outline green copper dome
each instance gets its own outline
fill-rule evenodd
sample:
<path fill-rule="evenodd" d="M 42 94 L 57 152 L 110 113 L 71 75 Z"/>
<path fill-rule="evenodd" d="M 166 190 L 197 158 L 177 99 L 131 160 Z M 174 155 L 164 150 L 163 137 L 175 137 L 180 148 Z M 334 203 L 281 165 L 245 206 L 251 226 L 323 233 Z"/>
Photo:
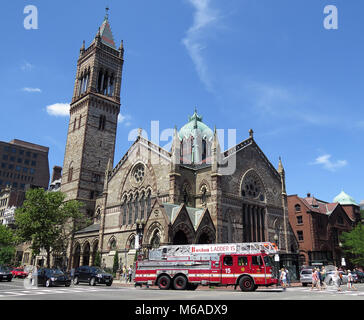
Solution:
<path fill-rule="evenodd" d="M 357 205 L 357 204 L 354 199 L 343 191 L 341 193 L 334 198 L 333 202 L 336 203 L 340 203 L 342 205 Z"/>
<path fill-rule="evenodd" d="M 192 135 L 195 139 L 198 134 L 202 139 L 206 139 L 207 141 L 211 141 L 214 135 L 213 131 L 206 125 L 202 122 L 202 116 L 198 115 L 196 109 L 194 113 L 190 118 L 189 116 L 189 122 L 181 128 L 178 134 L 180 140 L 187 139 L 191 137 Z"/>

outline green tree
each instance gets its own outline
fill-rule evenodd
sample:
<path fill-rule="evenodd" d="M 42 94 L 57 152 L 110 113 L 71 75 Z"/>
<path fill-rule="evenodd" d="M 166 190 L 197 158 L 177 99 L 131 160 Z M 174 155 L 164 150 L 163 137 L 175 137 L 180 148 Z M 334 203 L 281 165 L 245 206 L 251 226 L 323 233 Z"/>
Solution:
<path fill-rule="evenodd" d="M 101 256 L 100 251 L 97 251 L 95 257 L 94 266 L 101 267 Z"/>
<path fill-rule="evenodd" d="M 119 268 L 119 258 L 117 250 L 114 256 L 113 267 L 113 273 L 116 274 L 116 273 Z"/>
<path fill-rule="evenodd" d="M 348 232 L 343 232 L 340 239 L 343 245 L 343 249 L 345 253 L 347 253 L 350 257 L 352 262 L 356 265 L 364 266 L 364 227 L 360 222 L 352 231 Z"/>
<path fill-rule="evenodd" d="M 51 254 L 65 255 L 69 239 L 73 236 L 75 232 L 86 225 L 88 221 L 80 211 L 82 204 L 74 200 L 65 202 L 65 195 L 60 192 L 47 192 L 43 189 L 31 189 L 27 191 L 25 200 L 22 207 L 17 209 L 15 215 L 15 221 L 17 234 L 22 241 L 31 241 L 31 248 L 35 255 L 39 254 L 43 248 L 46 252 L 47 256 L 47 267 L 50 267 L 50 260 Z"/>
<path fill-rule="evenodd" d="M 9 228 L 3 225 L 0 225 L 0 265 L 6 265 L 11 264 L 14 259 L 15 252 L 16 238 L 13 231 Z"/>

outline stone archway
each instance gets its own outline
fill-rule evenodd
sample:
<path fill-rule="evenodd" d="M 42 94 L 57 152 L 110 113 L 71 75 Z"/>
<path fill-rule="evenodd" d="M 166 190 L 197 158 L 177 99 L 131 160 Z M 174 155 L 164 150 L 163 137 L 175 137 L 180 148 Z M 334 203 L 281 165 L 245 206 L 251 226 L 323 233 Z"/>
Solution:
<path fill-rule="evenodd" d="M 196 243 L 199 244 L 211 244 L 216 242 L 216 239 L 214 233 L 210 228 L 206 227 L 205 228 L 201 230 L 201 232 L 197 235 L 196 239 Z"/>
<path fill-rule="evenodd" d="M 176 232 L 173 239 L 173 245 L 183 245 L 188 244 L 188 239 L 184 231 L 182 230 L 180 230 Z"/>

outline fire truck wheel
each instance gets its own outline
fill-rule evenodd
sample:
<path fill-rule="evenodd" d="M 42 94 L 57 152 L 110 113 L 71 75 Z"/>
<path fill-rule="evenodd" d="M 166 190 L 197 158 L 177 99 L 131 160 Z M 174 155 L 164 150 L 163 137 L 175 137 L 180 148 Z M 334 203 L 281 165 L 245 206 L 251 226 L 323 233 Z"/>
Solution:
<path fill-rule="evenodd" d="M 173 285 L 174 289 L 179 290 L 185 290 L 187 288 L 188 282 L 185 276 L 179 275 L 180 276 L 176 276 L 173 281 Z"/>
<path fill-rule="evenodd" d="M 255 285 L 253 279 L 247 276 L 243 276 L 239 281 L 239 286 L 241 290 L 242 291 L 246 291 L 244 292 L 250 291 L 254 291 L 255 287 Z"/>
<path fill-rule="evenodd" d="M 162 290 L 168 290 L 170 287 L 171 281 L 170 277 L 166 275 L 163 275 L 159 278 L 158 283 L 158 287 Z"/>

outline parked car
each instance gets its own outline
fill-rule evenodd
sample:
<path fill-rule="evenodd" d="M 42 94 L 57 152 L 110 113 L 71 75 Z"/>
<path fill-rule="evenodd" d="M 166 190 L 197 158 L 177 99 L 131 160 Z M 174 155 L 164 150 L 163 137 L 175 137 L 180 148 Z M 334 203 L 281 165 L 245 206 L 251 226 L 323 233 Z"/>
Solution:
<path fill-rule="evenodd" d="M 364 273 L 358 270 L 356 271 L 354 271 L 352 272 L 353 276 L 353 278 L 355 274 L 356 275 L 356 279 L 357 278 L 355 282 L 355 277 L 354 280 L 354 282 L 359 283 L 364 283 Z"/>
<path fill-rule="evenodd" d="M 336 271 L 330 271 L 326 273 L 325 283 L 328 285 L 334 285 L 333 276 L 335 272 Z M 347 284 L 348 280 L 348 276 L 345 272 L 341 271 L 339 271 L 342 275 L 342 280 L 341 284 Z"/>
<path fill-rule="evenodd" d="M 0 281 L 5 280 L 9 281 L 8 282 L 12 281 L 13 276 L 11 272 L 11 269 L 5 266 L 0 266 Z"/>
<path fill-rule="evenodd" d="M 43 285 L 47 287 L 56 286 L 63 286 L 69 287 L 71 283 L 71 281 L 70 277 L 65 274 L 60 270 L 56 269 L 40 268 L 33 275 L 32 283 L 34 284 L 35 277 L 36 277 L 38 285 Z"/>
<path fill-rule="evenodd" d="M 13 268 L 11 272 L 13 276 L 13 278 L 24 278 L 28 276 L 28 273 L 23 270 L 24 269 L 18 268 Z"/>
<path fill-rule="evenodd" d="M 300 273 L 300 281 L 302 285 L 303 286 L 307 286 L 308 284 L 312 284 L 312 269 L 302 269 Z"/>
<path fill-rule="evenodd" d="M 104 270 L 99 267 L 89 266 L 83 266 L 76 268 L 74 275 L 74 284 L 78 284 L 81 282 L 85 283 L 89 283 L 89 285 L 104 284 L 108 285 L 106 286 L 111 286 L 113 281 L 113 276 L 109 273 L 105 272 Z"/>

